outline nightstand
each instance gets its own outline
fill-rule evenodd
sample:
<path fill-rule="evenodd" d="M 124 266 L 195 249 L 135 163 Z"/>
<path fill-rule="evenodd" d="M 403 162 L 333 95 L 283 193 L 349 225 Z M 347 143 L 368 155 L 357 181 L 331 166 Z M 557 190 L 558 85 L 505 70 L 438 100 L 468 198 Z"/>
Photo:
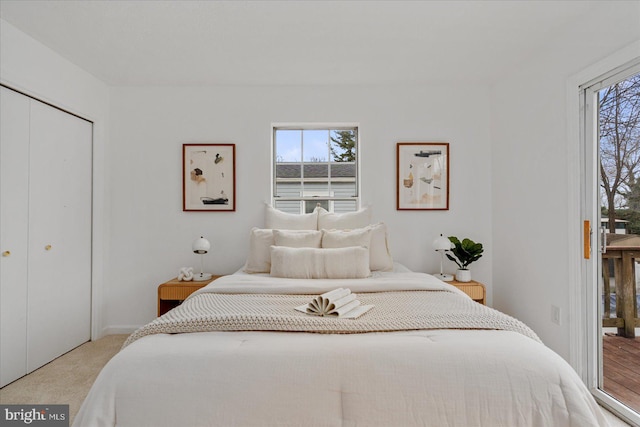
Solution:
<path fill-rule="evenodd" d="M 214 275 L 210 280 L 202 281 L 179 281 L 175 278 L 158 286 L 158 316 L 160 316 L 179 305 L 183 301 L 192 293 L 222 276 L 218 276 Z"/>
<path fill-rule="evenodd" d="M 476 281 L 464 282 L 453 281 L 445 282 L 453 285 L 464 292 L 475 301 L 484 305 L 486 304 L 486 290 L 484 285 Z"/>

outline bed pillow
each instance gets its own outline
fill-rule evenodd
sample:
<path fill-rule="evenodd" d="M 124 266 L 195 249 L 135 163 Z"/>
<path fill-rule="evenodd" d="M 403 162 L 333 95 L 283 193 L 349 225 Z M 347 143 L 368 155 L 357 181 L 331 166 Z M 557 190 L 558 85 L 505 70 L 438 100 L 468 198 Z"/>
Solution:
<path fill-rule="evenodd" d="M 313 230 L 273 230 L 274 244 L 276 246 L 282 246 L 298 248 L 302 247 L 321 248 L 322 233 L 321 231 Z"/>
<path fill-rule="evenodd" d="M 367 206 L 355 212 L 351 212 L 340 214 L 329 212 L 321 207 L 316 207 L 314 211 L 318 213 L 318 220 L 317 229 L 353 229 L 366 227 L 367 225 L 371 224 L 371 208 Z"/>
<path fill-rule="evenodd" d="M 391 271 L 394 267 L 393 261 L 388 244 L 388 233 L 386 225 L 382 222 L 370 225 L 364 228 L 371 231 L 371 242 L 369 247 L 370 253 L 370 269 L 373 271 Z"/>
<path fill-rule="evenodd" d="M 382 223 L 369 225 L 363 228 L 352 230 L 323 230 L 322 248 L 329 248 L 355 246 L 365 246 L 369 248 L 370 252 L 370 267 L 371 271 L 389 271 L 393 269 L 393 261 L 388 246 L 388 236 L 386 224 Z"/>
<path fill-rule="evenodd" d="M 309 214 L 292 214 L 283 212 L 276 209 L 269 205 L 266 205 L 265 216 L 265 228 L 270 229 L 299 230 L 318 230 L 317 223 L 318 213 L 315 211 Z"/>
<path fill-rule="evenodd" d="M 275 243 L 272 229 L 260 229 L 255 227 L 250 231 L 249 253 L 243 270 L 247 273 L 270 273 L 271 261 L 270 247 Z"/>
<path fill-rule="evenodd" d="M 360 246 L 369 248 L 371 243 L 371 236 L 372 230 L 364 228 L 360 228 L 355 230 L 322 230 L 322 248 L 338 248 Z"/>
<path fill-rule="evenodd" d="M 325 249 L 313 248 L 293 248 L 278 246 L 271 246 L 271 276 L 284 278 L 305 279 L 349 279 L 364 278 L 370 276 L 369 261 L 369 249 L 362 247 L 350 247 Z"/>

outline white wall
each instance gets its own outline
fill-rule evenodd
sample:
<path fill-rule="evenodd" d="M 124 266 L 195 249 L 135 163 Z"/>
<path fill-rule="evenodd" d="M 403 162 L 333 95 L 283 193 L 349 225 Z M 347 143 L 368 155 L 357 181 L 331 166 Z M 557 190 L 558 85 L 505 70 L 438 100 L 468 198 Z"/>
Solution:
<path fill-rule="evenodd" d="M 92 333 L 94 338 L 99 335 L 103 327 L 101 298 L 105 261 L 105 248 L 108 244 L 108 218 L 103 215 L 108 205 L 108 191 L 107 172 L 105 160 L 105 147 L 108 136 L 109 91 L 105 84 L 40 43 L 15 28 L 4 20 L 0 20 L 0 82 L 8 86 L 90 120 L 94 122 L 93 160 L 93 272 L 93 297 L 94 303 Z"/>
<path fill-rule="evenodd" d="M 617 3 L 615 9 L 602 3 L 581 21 L 565 27 L 562 32 L 553 35 L 555 43 L 523 65 L 519 71 L 504 77 L 492 90 L 492 126 L 493 199 L 492 208 L 493 232 L 493 299 L 495 308 L 517 317 L 531 326 L 546 344 L 568 360 L 570 351 L 570 283 L 575 257 L 570 255 L 580 250 L 581 241 L 568 229 L 581 227 L 580 216 L 569 219 L 570 205 L 574 206 L 580 195 L 569 181 L 580 177 L 570 177 L 566 170 L 577 160 L 572 158 L 576 153 L 567 137 L 569 126 L 575 125 L 567 122 L 567 83 L 570 77 L 591 64 L 640 38 L 640 2 Z M 551 304 L 561 308 L 561 325 L 551 323 Z M 616 23 L 609 26 L 602 23 Z"/>
<path fill-rule="evenodd" d="M 171 88 L 114 88 L 111 92 L 111 138 L 108 156 L 112 173 L 111 238 L 105 324 L 107 332 L 127 330 L 151 320 L 156 313 L 156 289 L 159 284 L 175 276 L 180 266 L 198 266 L 199 259 L 190 250 L 191 241 L 202 233 L 213 242 L 213 250 L 206 257 L 206 270 L 219 274 L 231 273 L 243 265 L 246 257 L 250 227 L 263 225 L 263 202 L 270 200 L 270 164 L 271 124 L 286 122 L 354 122 L 360 125 L 363 203 L 372 205 L 374 220 L 387 222 L 390 230 L 392 255 L 412 269 L 432 272 L 438 270 L 438 259 L 430 244 L 439 233 L 473 238 L 488 246 L 485 257 L 472 266 L 474 277 L 487 283 L 490 296 L 492 283 L 491 190 L 491 162 L 489 132 L 488 89 L 475 87 L 372 87 L 368 86 L 328 87 L 250 87 Z M 451 198 L 449 211 L 395 211 L 395 156 L 396 142 L 445 141 L 451 143 Z M 182 143 L 235 143 L 237 158 L 237 212 L 181 212 L 181 151 Z M 446 268 L 453 272 L 455 264 L 446 260 Z"/>

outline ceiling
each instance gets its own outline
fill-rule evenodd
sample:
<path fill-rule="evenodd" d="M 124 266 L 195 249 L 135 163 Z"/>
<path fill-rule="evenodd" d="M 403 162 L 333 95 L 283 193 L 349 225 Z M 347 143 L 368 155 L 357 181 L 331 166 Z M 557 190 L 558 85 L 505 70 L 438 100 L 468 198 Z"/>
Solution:
<path fill-rule="evenodd" d="M 350 85 L 354 84 L 491 83 L 526 59 L 540 52 L 595 7 L 602 7 L 608 2 L 578 1 L 230 1 L 55 1 L 0 0 L 0 17 L 106 83 L 115 86 L 274 85 Z"/>

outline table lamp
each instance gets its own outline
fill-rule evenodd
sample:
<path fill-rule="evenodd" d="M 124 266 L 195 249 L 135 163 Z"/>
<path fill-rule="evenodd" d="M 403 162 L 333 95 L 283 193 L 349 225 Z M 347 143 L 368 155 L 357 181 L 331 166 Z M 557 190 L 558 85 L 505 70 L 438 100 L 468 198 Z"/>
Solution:
<path fill-rule="evenodd" d="M 435 277 L 443 281 L 453 281 L 453 275 L 443 273 L 443 269 L 444 253 L 452 248 L 452 244 L 450 240 L 442 235 L 436 238 L 433 242 L 433 247 L 435 251 L 440 253 L 441 258 L 440 263 L 440 274 L 434 274 Z"/>
<path fill-rule="evenodd" d="M 193 281 L 204 281 L 212 279 L 212 274 L 203 272 L 203 255 L 209 252 L 211 246 L 209 241 L 202 236 L 192 242 L 192 249 L 194 253 L 201 255 L 201 269 L 200 273 L 194 274 Z"/>

